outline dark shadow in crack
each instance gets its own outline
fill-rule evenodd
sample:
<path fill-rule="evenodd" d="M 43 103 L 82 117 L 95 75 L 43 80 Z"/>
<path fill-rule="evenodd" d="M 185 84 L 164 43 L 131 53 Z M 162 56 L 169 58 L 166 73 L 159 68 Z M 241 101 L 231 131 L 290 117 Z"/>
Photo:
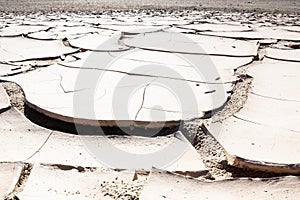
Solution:
<path fill-rule="evenodd" d="M 264 171 L 257 171 L 245 168 L 239 168 L 232 166 L 228 165 L 226 161 L 222 162 L 224 163 L 221 163 L 223 167 L 226 171 L 231 173 L 233 178 L 250 178 L 248 177 L 255 178 L 274 178 L 283 176 L 287 176 L 291 174 L 287 173 L 275 173 Z"/>
<path fill-rule="evenodd" d="M 102 127 L 86 125 L 76 125 L 73 123 L 66 122 L 56 119 L 47 116 L 31 108 L 25 104 L 24 109 L 24 113 L 27 118 L 34 123 L 40 126 L 53 130 L 60 131 L 73 134 L 78 134 L 78 130 L 80 130 L 80 135 L 103 135 L 103 133 L 106 135 L 128 135 L 149 137 L 156 136 L 164 136 L 172 134 L 179 130 L 179 125 L 174 127 L 158 129 L 152 128 L 146 128 L 148 129 L 137 127 L 122 127 L 122 129 L 116 126 L 112 127 Z"/>

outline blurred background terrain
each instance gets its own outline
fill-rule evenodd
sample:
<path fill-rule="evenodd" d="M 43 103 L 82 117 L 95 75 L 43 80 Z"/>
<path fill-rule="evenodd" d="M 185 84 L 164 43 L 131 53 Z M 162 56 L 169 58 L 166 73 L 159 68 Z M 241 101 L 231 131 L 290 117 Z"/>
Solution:
<path fill-rule="evenodd" d="M 300 0 L 0 0 L 0 7 L 1 11 L 25 11 L 29 12 L 36 11 L 98 11 L 110 9 L 147 9 L 158 8 L 162 9 L 183 8 L 212 9 L 212 8 L 224 10 L 237 11 L 267 11 L 274 12 L 297 13 L 300 11 Z"/>

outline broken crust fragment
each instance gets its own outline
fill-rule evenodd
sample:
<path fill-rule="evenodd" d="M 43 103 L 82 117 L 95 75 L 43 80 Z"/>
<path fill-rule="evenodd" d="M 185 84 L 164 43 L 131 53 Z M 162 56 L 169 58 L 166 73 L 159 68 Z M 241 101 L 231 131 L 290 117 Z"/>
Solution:
<path fill-rule="evenodd" d="M 300 62 L 300 49 L 288 49 L 284 50 L 272 48 L 267 48 L 266 51 L 266 57 L 272 59 L 282 61 L 296 62 Z"/>
<path fill-rule="evenodd" d="M 300 163 L 296 164 L 281 164 L 265 162 L 252 160 L 248 160 L 237 156 L 228 154 L 229 153 L 225 151 L 225 152 L 227 159 L 229 165 L 244 169 L 249 169 L 257 171 L 261 171 L 275 173 L 281 174 L 298 175 L 300 174 Z"/>
<path fill-rule="evenodd" d="M 218 199 L 222 196 L 222 199 L 231 200 L 250 199 L 248 200 L 259 199 L 299 199 L 299 189 L 300 183 L 298 177 L 289 176 L 285 177 L 269 178 L 242 178 L 230 179 L 219 181 L 205 181 L 193 179 L 173 174 L 169 172 L 160 170 L 152 170 L 139 198 L 142 200 L 150 200 L 154 199 L 167 200 L 177 200 L 186 199 L 197 200 Z"/>
<path fill-rule="evenodd" d="M 266 172 L 282 174 L 299 175 L 300 173 L 300 163 L 290 164 L 281 163 L 277 163 L 247 159 L 236 155 L 231 154 L 222 146 L 226 156 L 228 165 L 229 165 L 247 170 L 262 171 Z M 205 124 L 201 124 L 201 128 L 205 133 L 210 135 L 215 138 L 210 132 Z"/>

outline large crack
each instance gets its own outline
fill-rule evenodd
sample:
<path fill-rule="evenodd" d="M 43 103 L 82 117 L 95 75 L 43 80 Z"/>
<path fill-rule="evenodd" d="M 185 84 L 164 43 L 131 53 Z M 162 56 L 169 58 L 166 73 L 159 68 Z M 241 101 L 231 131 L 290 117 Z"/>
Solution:
<path fill-rule="evenodd" d="M 204 132 L 201 127 L 203 120 L 196 120 L 194 121 L 184 122 L 182 129 L 182 131 L 189 139 L 198 152 L 201 156 L 205 165 L 208 169 L 211 175 L 211 179 L 223 179 L 228 177 L 243 176 L 242 174 L 255 176 L 257 173 L 249 173 L 239 169 L 233 168 L 227 165 L 227 160 L 225 151 L 219 142 L 211 135 Z M 229 100 L 223 108 L 223 109 L 213 114 L 212 118 L 207 120 L 221 121 L 232 116 L 242 108 L 245 101 L 247 97 L 246 95 L 251 83 L 251 78 L 246 78 L 237 83 Z M 259 175 L 262 176 L 262 174 Z"/>
<path fill-rule="evenodd" d="M 43 143 L 33 154 L 24 160 L 25 161 L 26 161 L 30 159 L 36 155 L 36 154 L 40 152 L 40 151 L 46 144 L 52 135 L 53 133 L 53 131 L 51 131 L 44 142 Z"/>
<path fill-rule="evenodd" d="M 196 149 L 202 157 L 206 166 L 209 170 L 211 174 L 213 179 L 223 179 L 229 177 L 271 177 L 278 176 L 281 174 L 269 172 L 257 171 L 243 168 L 238 168 L 228 165 L 228 163 L 225 149 L 221 146 L 219 142 L 209 133 L 201 128 L 202 120 L 197 120 L 199 121 L 185 122 L 182 131 L 190 137 L 190 141 L 192 142 Z M 240 76 L 242 78 L 236 84 L 234 88 L 231 96 L 229 100 L 224 107 L 220 110 L 212 114 L 212 117 L 204 121 L 210 123 L 221 122 L 230 117 L 236 117 L 235 115 L 244 105 L 247 99 L 249 91 L 253 78 L 248 76 L 246 69 L 252 65 L 254 65 L 264 58 L 265 54 L 264 48 L 268 45 L 262 46 L 258 53 L 260 59 L 248 65 L 241 67 L 236 70 L 235 74 Z"/>
<path fill-rule="evenodd" d="M 250 93 L 261 97 L 271 99 L 280 101 L 293 102 L 300 102 L 300 100 L 293 100 L 289 99 L 277 98 L 264 95 L 260 94 L 258 94 L 254 92 L 250 91 L 252 92 L 248 92 Z"/>
<path fill-rule="evenodd" d="M 298 133 L 299 135 L 300 131 L 295 130 L 291 129 L 283 128 L 285 127 L 276 126 L 272 126 L 268 124 L 264 123 L 261 123 L 256 121 L 245 119 L 241 117 L 234 115 L 232 116 L 240 120 L 254 124 L 268 127 L 273 127 L 273 128 L 275 127 L 281 129 L 283 129 L 296 133 Z"/>
<path fill-rule="evenodd" d="M 34 164 L 24 163 L 24 165 L 22 169 L 21 174 L 13 190 L 10 194 L 6 196 L 5 200 L 19 200 L 19 199 L 16 195 L 21 192 L 22 192 L 25 186 L 30 174 Z"/>
<path fill-rule="evenodd" d="M 159 78 L 163 78 L 173 80 L 186 81 L 186 82 L 206 84 L 213 84 L 217 85 L 222 84 L 228 84 L 235 83 L 235 81 L 216 82 L 201 81 L 188 79 L 180 78 L 165 76 L 161 76 L 146 74 L 132 73 L 119 70 L 103 69 L 98 68 L 86 67 L 82 68 L 64 65 L 60 63 L 58 64 L 60 65 L 67 68 L 81 69 L 86 70 L 96 70 L 110 72 L 114 72 L 124 74 L 130 76 L 139 76 L 144 77 Z"/>
<path fill-rule="evenodd" d="M 195 121 L 184 122 L 182 129 L 182 131 L 188 138 L 201 156 L 205 165 L 208 169 L 212 179 L 218 179 L 216 180 L 232 177 L 248 176 L 253 177 L 270 177 L 274 175 L 262 172 L 258 172 L 236 168 L 228 165 L 228 163 L 225 149 L 222 146 L 212 135 L 204 131 L 201 126 L 203 122 L 202 120 L 197 120 Z M 224 106 L 220 109 L 212 112 L 210 118 L 204 120 L 204 122 L 210 123 L 221 121 L 234 116 L 244 105 L 247 99 L 249 90 L 251 86 L 252 78 L 246 74 L 246 69 L 250 66 L 254 64 L 259 61 L 254 61 L 246 65 L 240 67 L 235 70 L 235 75 L 240 77 L 240 80 L 236 82 L 231 95 L 229 99 Z M 261 55 L 261 50 L 260 48 L 257 55 Z"/>
<path fill-rule="evenodd" d="M 135 48 L 143 50 L 159 52 L 170 53 L 184 54 L 193 55 L 198 55 L 213 56 L 217 56 L 230 57 L 239 58 L 252 57 L 256 55 L 232 55 L 222 54 L 206 53 L 198 53 L 188 52 L 178 51 L 174 51 L 158 49 L 143 47 L 139 47 L 128 45 L 124 45 L 131 48 Z"/>
<path fill-rule="evenodd" d="M 145 99 L 146 91 L 147 87 L 151 84 L 151 82 L 149 83 L 144 87 L 142 99 L 141 105 L 135 116 L 135 119 L 136 121 L 139 114 L 143 107 Z"/>

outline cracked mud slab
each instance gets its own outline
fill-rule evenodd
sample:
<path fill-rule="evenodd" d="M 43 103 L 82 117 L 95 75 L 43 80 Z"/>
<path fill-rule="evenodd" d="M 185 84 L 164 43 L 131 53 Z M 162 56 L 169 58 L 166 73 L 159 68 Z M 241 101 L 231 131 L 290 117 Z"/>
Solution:
<path fill-rule="evenodd" d="M 9 96 L 7 94 L 4 88 L 0 85 L 0 112 L 7 110 L 11 105 L 10 104 Z"/>
<path fill-rule="evenodd" d="M 42 147 L 26 161 L 37 163 L 42 163 L 65 164 L 74 166 L 93 167 L 110 167 L 120 169 L 127 169 L 150 170 L 152 166 L 166 169 L 170 171 L 178 171 L 184 173 L 196 174 L 207 172 L 200 157 L 192 146 L 186 141 L 182 141 L 179 137 L 175 136 L 151 138 L 122 136 L 81 136 L 65 134 L 58 132 L 54 132 Z M 160 156 L 167 160 L 169 159 L 171 164 L 170 165 L 160 166 L 163 160 L 154 160 L 150 157 L 142 162 L 143 156 L 140 152 L 156 155 L 155 152 L 163 151 L 165 147 L 174 152 L 181 153 L 175 158 L 168 158 L 168 154 L 161 153 Z M 128 152 L 137 156 L 135 157 L 128 157 L 127 160 L 110 163 L 110 157 L 116 157 L 116 159 L 120 159 L 119 153 Z M 107 152 L 111 152 L 108 157 Z M 137 160 L 138 156 L 141 159 Z"/>
<path fill-rule="evenodd" d="M 206 35 L 222 37 L 228 38 L 243 39 L 253 40 L 266 39 L 275 39 L 279 40 L 296 41 L 300 41 L 300 37 L 299 33 L 295 32 L 293 32 L 277 28 L 276 26 L 270 27 L 255 27 L 253 31 L 237 32 L 203 32 L 199 33 L 202 35 Z"/>
<path fill-rule="evenodd" d="M 296 62 L 300 62 L 300 49 L 284 50 L 268 48 L 267 50 L 266 48 L 266 57 L 271 58 L 277 60 L 287 61 Z"/>
<path fill-rule="evenodd" d="M 49 29 L 51 27 L 43 26 L 38 26 L 20 25 L 10 25 L 10 26 L 0 29 L 0 36 L 3 37 L 10 37 L 26 35 L 30 33 L 42 31 Z"/>
<path fill-rule="evenodd" d="M 74 39 L 69 39 L 68 41 L 71 47 L 94 51 L 121 51 L 128 50 L 129 48 L 125 46 L 121 45 L 118 44 L 119 38 L 121 37 L 121 33 L 112 31 L 107 33 L 101 34 L 93 34 L 85 35 L 81 37 Z"/>
<path fill-rule="evenodd" d="M 110 199 L 102 189 L 103 185 L 107 182 L 114 181 L 132 182 L 134 178 L 134 171 L 116 171 L 111 169 L 93 168 L 88 169 L 84 168 L 75 168 L 71 166 L 63 165 L 55 165 L 51 166 L 39 165 L 35 165 L 32 170 L 28 180 L 22 192 L 16 195 L 18 198 L 23 200 L 44 199 L 56 199 L 60 200 L 73 199 Z"/>
<path fill-rule="evenodd" d="M 0 114 L 1 131 L 0 144 L 1 142 L 0 149 L 1 152 L 0 157 L 1 162 L 10 162 L 23 161 L 27 159 L 34 154 L 36 150 L 40 148 L 48 138 L 51 131 L 43 129 L 34 125 L 18 111 L 14 108 L 13 108 Z"/>
<path fill-rule="evenodd" d="M 253 77 L 252 81 L 252 85 L 247 95 L 247 99 L 241 108 L 232 115 L 224 118 L 218 122 L 218 115 L 216 115 L 217 121 L 207 124 L 203 127 L 206 132 L 213 135 L 225 150 L 227 158 L 229 164 L 240 168 L 281 173 L 288 173 L 299 174 L 299 161 L 296 156 L 299 152 L 297 143 L 298 139 L 298 127 L 297 123 L 299 104 L 294 98 L 291 99 L 292 92 L 291 87 L 294 87 L 298 84 L 291 84 L 296 82 L 298 71 L 296 63 L 290 62 L 276 61 L 268 59 L 264 59 L 261 63 L 259 62 L 254 63 L 247 68 L 248 73 Z M 263 95 L 257 95 L 257 87 L 265 85 L 259 88 L 265 89 Z M 285 116 L 286 121 L 281 116 Z M 273 96 L 275 94 L 282 96 Z"/>
<path fill-rule="evenodd" d="M 296 174 L 300 174 L 299 165 L 300 161 L 296 155 L 299 153 L 298 134 L 292 131 L 280 128 L 259 124 L 233 117 L 232 117 L 221 122 L 216 122 L 209 125 L 210 126 L 203 127 L 205 131 L 213 135 L 224 148 L 227 154 L 226 154 L 229 164 L 241 168 L 250 169 L 280 173 Z"/>
<path fill-rule="evenodd" d="M 252 63 L 253 57 L 229 57 L 198 55 L 188 55 L 172 53 L 141 50 L 136 50 L 127 53 L 125 52 L 89 52 L 79 53 L 74 55 L 78 60 L 67 62 L 62 62 L 58 64 L 71 68 L 94 69 L 113 71 L 123 73 L 157 77 L 162 77 L 180 79 L 193 82 L 222 83 L 229 83 L 238 80 L 233 71 L 239 67 Z M 212 76 L 203 77 L 206 79 L 201 81 L 201 79 L 198 74 L 199 72 L 204 74 L 208 71 L 217 70 Z M 134 73 L 134 69 L 142 65 L 144 69 Z M 196 60 L 199 63 L 190 63 L 186 59 Z M 171 70 L 176 72 L 176 74 L 172 73 L 164 68 L 170 68 Z"/>
<path fill-rule="evenodd" d="M 252 31 L 252 30 L 251 26 L 244 25 L 238 24 L 214 23 L 210 24 L 206 23 L 198 23 L 200 24 L 194 23 L 196 24 L 192 24 L 181 26 L 177 26 L 180 28 L 202 32 L 206 31 L 219 32 L 237 32 Z"/>
<path fill-rule="evenodd" d="M 293 95 L 291 87 L 297 86 L 296 82 L 298 71 L 298 67 L 296 63 L 270 60 L 266 59 L 261 63 L 253 64 L 247 70 L 253 78 L 253 84 L 243 107 L 231 117 L 219 122 L 206 125 L 207 131 L 213 135 L 220 143 L 226 151 L 229 164 L 238 167 L 281 173 L 290 173 L 299 174 L 299 162 L 296 155 L 300 152 L 296 141 L 298 141 L 298 126 L 297 122 L 299 117 L 298 111 L 299 104 Z M 264 89 L 264 93 L 259 93 L 257 88 Z M 285 115 L 285 120 L 281 117 Z"/>
<path fill-rule="evenodd" d="M 64 45 L 62 41 L 47 41 L 35 40 L 19 37 L 6 37 L 8 38 L 0 37 L 0 61 L 5 62 L 14 61 L 12 62 L 21 61 L 35 59 L 50 58 L 54 58 L 58 57 L 78 51 L 77 49 L 71 48 Z"/>
<path fill-rule="evenodd" d="M 100 28 L 115 31 L 119 31 L 126 34 L 136 34 L 148 32 L 155 32 L 163 30 L 169 28 L 169 26 L 158 25 L 154 26 L 149 25 L 145 24 L 139 24 L 133 25 L 130 23 L 129 23 L 124 22 L 117 25 L 113 24 L 108 24 L 97 26 Z"/>
<path fill-rule="evenodd" d="M 251 42 L 210 36 L 190 34 L 182 35 L 178 33 L 166 32 L 147 33 L 134 36 L 125 36 L 122 40 L 126 46 L 133 48 L 138 48 L 142 49 L 159 51 L 166 52 L 171 52 L 192 54 L 205 55 L 214 55 L 239 57 L 243 57 L 256 56 L 257 54 L 258 46 L 256 42 Z"/>
<path fill-rule="evenodd" d="M 275 127 L 279 128 L 292 131 L 296 133 L 300 133 L 300 127 L 298 122 L 300 121 L 300 117 L 299 113 L 300 109 L 300 104 L 299 102 L 279 100 L 261 96 L 249 93 L 248 98 L 243 107 L 239 112 L 234 115 L 241 119 L 255 123 L 277 128 Z M 283 121 L 282 116 L 285 116 Z"/>
<path fill-rule="evenodd" d="M 0 197 L 1 199 L 5 199 L 7 197 L 13 192 L 16 185 L 21 175 L 23 164 L 19 163 L 0 163 L 0 181 L 1 179 L 0 188 Z"/>
<path fill-rule="evenodd" d="M 254 65 L 250 66 L 246 73 L 253 77 L 253 81 L 252 86 L 250 92 L 264 97 L 276 99 L 286 101 L 290 101 L 299 102 L 300 98 L 299 93 L 294 91 L 299 91 L 300 87 L 299 82 L 300 70 L 298 62 L 292 62 L 278 61 L 271 59 L 264 59 L 263 61 Z"/>
<path fill-rule="evenodd" d="M 208 199 L 218 199 L 222 196 L 222 199 L 250 199 L 248 200 L 257 199 L 279 199 L 277 200 L 286 199 L 298 199 L 299 195 L 300 182 L 298 177 L 291 176 L 271 179 L 228 179 L 228 180 L 209 182 L 211 181 L 200 181 L 186 178 L 163 171 L 152 171 L 141 193 L 140 200 L 165 199 L 171 200 L 188 199 L 197 199 L 201 200 Z"/>
<path fill-rule="evenodd" d="M 158 70 L 159 66 L 153 67 L 149 70 L 154 72 L 147 73 L 147 69 L 140 70 L 141 62 L 117 62 L 108 69 L 88 68 L 80 68 L 64 67 L 60 65 L 54 65 L 24 74 L 16 75 L 12 77 L 3 77 L 2 80 L 13 81 L 22 87 L 26 97 L 26 103 L 32 108 L 48 116 L 62 120 L 62 121 L 71 122 L 75 119 L 80 123 L 94 125 L 102 124 L 104 126 L 112 126 L 118 121 L 125 126 L 129 124 L 148 122 L 154 122 L 147 127 L 154 126 L 161 126 L 162 122 L 166 122 L 166 126 L 174 126 L 182 119 L 189 119 L 203 116 L 205 112 L 221 107 L 226 101 L 228 97 L 227 91 L 231 91 L 233 83 L 222 84 L 222 79 L 218 80 L 218 74 L 215 75 L 216 79 L 211 84 L 209 80 L 201 80 L 201 76 L 196 74 L 195 68 L 178 66 L 172 70 L 173 76 L 167 73 L 172 66 L 166 67 L 165 77 L 162 72 Z M 127 102 L 113 102 L 114 96 L 119 95 L 127 96 L 130 92 L 136 90 L 129 102 L 130 106 L 128 111 L 115 115 L 112 109 L 114 105 Z M 180 105 L 173 93 L 158 85 L 160 84 L 168 85 L 172 90 L 176 92 L 183 102 L 187 101 L 191 94 L 198 94 L 194 96 L 196 101 L 202 103 Z M 74 103 L 88 104 L 94 103 L 95 109 L 95 116 L 79 109 L 74 110 Z M 94 90 L 95 92 L 91 98 L 95 98 L 93 102 L 87 102 L 86 96 L 90 95 Z M 158 116 L 152 120 L 152 115 Z M 152 64 L 146 62 L 144 65 L 150 64 L 151 68 Z M 217 100 L 211 103 L 211 99 Z M 191 106 L 197 104 L 197 108 Z M 155 105 L 161 105 L 156 109 Z M 121 65 L 122 71 L 118 70 Z M 190 80 L 193 76 L 195 80 Z M 188 87 L 190 91 L 185 90 Z M 113 76 L 114 81 L 111 81 Z"/>
<path fill-rule="evenodd" d="M 93 136 L 85 136 L 71 135 L 59 132 L 54 132 L 37 126 L 32 124 L 26 118 L 13 108 L 0 115 L 1 130 L 0 149 L 4 153 L 0 155 L 1 162 L 24 161 L 36 163 L 42 163 L 65 164 L 76 166 L 99 167 L 104 165 L 101 163 L 102 157 L 105 161 L 105 153 L 110 152 L 113 154 L 112 150 L 119 151 L 127 151 L 138 154 L 142 152 L 154 153 L 162 149 L 166 146 L 181 149 L 182 154 L 172 160 L 171 166 L 162 166 L 171 171 L 177 171 L 193 173 L 197 173 L 206 171 L 201 159 L 195 150 L 188 141 L 184 141 L 180 134 L 172 137 L 145 138 L 141 137 L 129 137 L 121 136 L 117 137 Z M 155 160 L 146 161 L 141 163 L 134 159 L 125 162 L 115 163 L 114 168 L 127 169 L 144 169 L 149 170 L 152 166 L 161 167 L 159 163 L 157 164 Z M 90 151 L 86 150 L 90 147 Z"/>
<path fill-rule="evenodd" d="M 29 38 L 41 40 L 61 40 L 65 38 L 72 39 L 78 38 L 92 33 L 99 34 L 101 34 L 101 32 L 105 32 L 105 30 L 88 26 L 84 26 L 83 24 L 79 24 L 76 26 L 64 26 L 68 24 L 64 23 L 61 23 L 63 24 L 50 28 L 52 29 L 45 31 L 41 31 L 28 34 L 27 37 Z"/>

